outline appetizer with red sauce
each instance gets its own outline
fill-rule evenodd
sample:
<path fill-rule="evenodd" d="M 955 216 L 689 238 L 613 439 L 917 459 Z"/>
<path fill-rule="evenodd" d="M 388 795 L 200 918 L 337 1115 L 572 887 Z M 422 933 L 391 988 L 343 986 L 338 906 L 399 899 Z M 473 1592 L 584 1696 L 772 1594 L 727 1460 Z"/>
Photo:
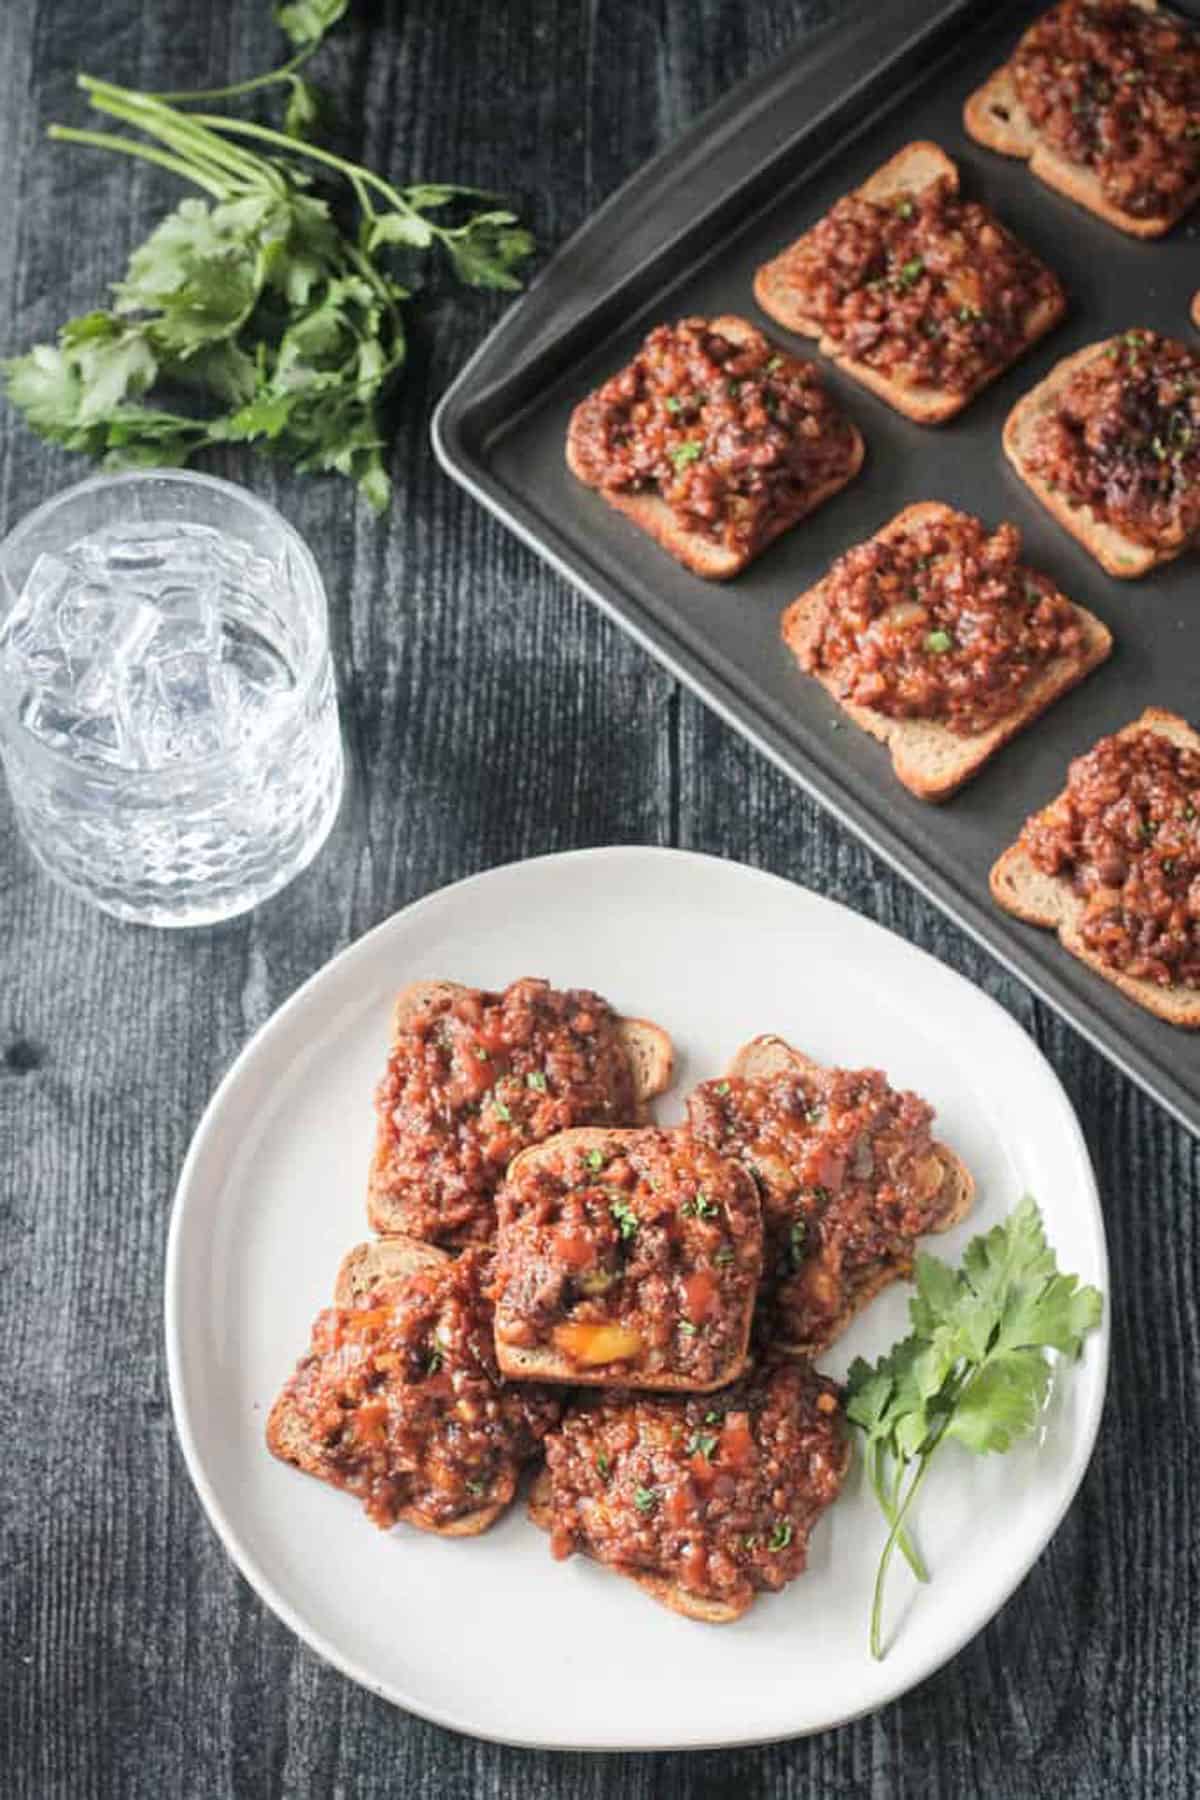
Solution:
<path fill-rule="evenodd" d="M 645 1100 L 669 1085 L 674 1054 L 667 1034 L 647 1021 L 623 1019 L 600 996 L 584 990 L 560 990 L 528 977 L 495 994 L 439 980 L 408 987 L 398 999 L 387 1069 L 377 1092 L 377 1136 L 369 1180 L 368 1215 L 372 1229 L 453 1247 L 491 1241 L 495 1234 L 495 1193 L 509 1163 L 519 1152 L 575 1125 L 634 1125 L 644 1116 Z"/>
<path fill-rule="evenodd" d="M 878 1070 L 825 1069 L 774 1036 L 755 1039 L 738 1053 L 726 1079 L 702 1083 L 688 1099 L 688 1122 L 693 1134 L 725 1155 L 738 1157 L 753 1172 L 762 1200 L 764 1228 L 763 1287 L 759 1321 L 763 1337 L 797 1354 L 810 1355 L 829 1346 L 884 1286 L 910 1274 L 917 1240 L 926 1233 L 946 1230 L 969 1212 L 975 1184 L 962 1162 L 932 1135 L 933 1109 L 913 1093 L 894 1090 Z"/>
<path fill-rule="evenodd" d="M 1112 637 L 1100 620 L 1062 595 L 1049 578 L 1022 562 L 1020 530 L 1007 522 L 990 532 L 977 518 L 928 501 L 907 508 L 866 543 L 847 551 L 818 585 L 798 598 L 783 616 L 783 637 L 803 670 L 817 678 L 857 724 L 889 746 L 898 780 L 924 799 L 941 800 L 959 789 L 999 748 L 1110 654 Z"/>
<path fill-rule="evenodd" d="M 756 1187 L 742 1167 L 684 1131 L 648 1128 L 622 1131 L 574 1130 L 518 1157 L 498 1198 L 498 1244 L 493 1279 L 497 1365 L 509 1377 L 647 1389 L 708 1391 L 732 1380 L 744 1365 L 762 1258 L 762 1221 Z"/>
<path fill-rule="evenodd" d="M 1004 430 L 1004 449 L 1014 468 L 1048 510 L 1114 577 L 1135 578 L 1179 556 L 1200 535 L 1200 350 L 1147 330 L 1133 330 L 1083 349 L 1062 362 L 1012 410 Z"/>
<path fill-rule="evenodd" d="M 1017 842 L 999 859 L 991 873 L 991 892 L 1002 907 L 1029 922 L 1057 930 L 1063 947 L 1147 1010 L 1180 1027 L 1200 1029 L 1200 735 L 1177 715 L 1151 707 L 1140 718 L 1072 762 L 1064 792 L 1027 821 Z"/>
<path fill-rule="evenodd" d="M 507 1385 L 499 1378 L 492 1342 L 492 1314 L 486 1291 L 488 1262 L 485 1252 L 470 1249 L 454 1261 L 429 1246 L 394 1239 L 350 1252 L 339 1275 L 334 1306 L 317 1315 L 309 1348 L 269 1413 L 266 1436 L 273 1455 L 359 1499 L 372 1522 L 385 1530 L 400 1521 L 442 1536 L 477 1535 L 495 1522 L 515 1496 L 518 1477 L 559 1415 L 559 1397 L 532 1384 Z"/>
<path fill-rule="evenodd" d="M 775 538 L 840 490 L 861 468 L 865 444 L 855 426 L 839 411 L 812 366 L 780 350 L 743 319 L 726 316 L 710 319 L 692 317 L 653 329 L 631 362 L 575 408 L 568 430 L 567 461 L 572 473 L 698 575 L 721 580 L 738 574 Z"/>
<path fill-rule="evenodd" d="M 964 121 L 968 134 L 994 151 L 1028 160 L 1035 176 L 1127 234 L 1148 239 L 1168 231 L 1200 195 L 1200 35 L 1176 14 L 1158 9 L 1154 0 L 1062 0 L 1024 32 L 1012 57 L 966 102 Z"/>
<path fill-rule="evenodd" d="M 662 1605 L 704 1623 L 730 1622 L 746 1612 L 760 1592 L 777 1592 L 804 1572 L 812 1529 L 841 1491 L 851 1456 L 837 1386 L 804 1363 L 775 1361 L 712 1396 L 671 1398 L 617 1391 L 581 1396 L 568 1407 L 559 1426 L 545 1441 L 546 1466 L 534 1485 L 530 1516 L 551 1535 L 552 1553 L 562 1559 L 579 1550 L 633 1580 Z"/>
<path fill-rule="evenodd" d="M 956 166 L 935 143 L 917 142 L 898 152 L 859 189 L 838 201 L 824 218 L 757 272 L 754 294 L 765 311 L 790 330 L 820 339 L 819 348 L 850 375 L 911 419 L 930 425 L 949 420 L 1063 317 L 1067 299 L 1058 278 L 981 203 L 961 198 Z"/>

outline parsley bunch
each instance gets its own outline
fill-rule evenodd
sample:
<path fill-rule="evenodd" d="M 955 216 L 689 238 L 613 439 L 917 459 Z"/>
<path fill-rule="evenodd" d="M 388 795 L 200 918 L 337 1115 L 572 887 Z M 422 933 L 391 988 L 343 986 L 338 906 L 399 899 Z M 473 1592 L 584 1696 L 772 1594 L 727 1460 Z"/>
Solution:
<path fill-rule="evenodd" d="M 873 1365 L 857 1358 L 847 1377 L 847 1417 L 864 1432 L 867 1473 L 889 1527 L 876 1578 L 870 1626 L 871 1654 L 882 1657 L 882 1599 L 890 1559 L 898 1545 L 920 1581 L 929 1576 L 907 1533 L 905 1523 L 939 1445 L 949 1437 L 976 1453 L 1002 1452 L 1035 1429 L 1053 1373 L 1046 1349 L 1077 1357 L 1085 1335 L 1100 1321 L 1103 1300 L 1096 1288 L 1079 1286 L 1077 1276 L 1059 1274 L 1035 1201 L 1026 1196 L 1002 1224 L 970 1241 L 958 1271 L 930 1255 L 918 1255 L 915 1271 L 917 1293 L 910 1303 L 912 1333 Z"/>
<path fill-rule="evenodd" d="M 115 467 L 180 465 L 210 446 L 241 442 L 288 461 L 299 471 L 335 471 L 351 477 L 377 511 L 390 500 L 379 408 L 385 388 L 406 361 L 404 306 L 414 291 L 396 276 L 395 253 L 442 251 L 459 279 L 473 287 L 518 289 L 517 268 L 534 246 L 511 212 L 490 207 L 480 190 L 431 182 L 398 188 L 370 170 L 306 140 L 321 111 L 320 95 L 298 72 L 345 9 L 348 0 L 296 0 L 277 12 L 297 51 L 282 68 L 229 89 L 158 96 L 79 76 L 93 107 L 142 135 L 50 127 L 51 138 L 130 154 L 185 179 L 207 198 L 185 198 L 134 253 L 110 305 L 67 322 L 54 344 L 42 344 L 3 365 L 8 396 L 41 436 Z M 281 84 L 288 90 L 283 131 L 223 112 L 195 111 L 198 104 Z M 336 183 L 337 210 L 312 188 L 314 171 Z"/>

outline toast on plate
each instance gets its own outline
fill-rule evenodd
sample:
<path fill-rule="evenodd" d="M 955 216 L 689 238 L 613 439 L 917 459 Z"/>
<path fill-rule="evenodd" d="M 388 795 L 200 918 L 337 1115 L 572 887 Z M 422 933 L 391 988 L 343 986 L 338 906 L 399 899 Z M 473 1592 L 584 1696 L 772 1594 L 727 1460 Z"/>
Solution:
<path fill-rule="evenodd" d="M 497 1252 L 493 1275 L 497 1363 L 512 1378 L 647 1390 L 706 1392 L 727 1384 L 743 1371 L 762 1262 L 762 1220 L 757 1190 L 745 1168 L 680 1130 L 583 1128 L 546 1141 L 517 1156 L 498 1197 Z"/>
<path fill-rule="evenodd" d="M 776 1035 L 755 1038 L 738 1051 L 724 1080 L 702 1083 L 688 1099 L 688 1119 L 694 1133 L 730 1154 L 740 1155 L 755 1175 L 763 1205 L 765 1252 L 761 1325 L 771 1344 L 793 1356 L 811 1356 L 829 1346 L 884 1287 L 910 1273 L 917 1236 L 950 1229 L 970 1211 L 975 1182 L 959 1156 L 931 1136 L 932 1109 L 915 1095 L 894 1090 L 879 1071 L 827 1069 Z"/>
<path fill-rule="evenodd" d="M 1112 647 L 1111 633 L 1094 614 L 1066 599 L 1049 583 L 1014 563 L 1012 611 L 1019 631 L 1029 613 L 1028 598 L 1035 591 L 1043 595 L 1042 610 L 1052 609 L 1064 648 L 1046 659 L 1031 650 L 1023 679 L 1000 715 L 954 725 L 942 717 L 902 716 L 853 699 L 854 680 L 839 657 L 830 660 L 825 651 L 826 634 L 836 621 L 840 582 L 860 580 L 868 571 L 851 570 L 845 556 L 821 582 L 794 601 L 783 615 L 782 637 L 803 669 L 818 680 L 856 724 L 889 747 L 896 776 L 910 791 L 929 801 L 941 801 L 956 792 L 1010 739 L 1108 657 Z M 904 546 L 942 545 L 942 554 L 932 564 L 928 553 L 917 557 L 915 581 L 936 584 L 939 564 L 948 563 L 953 580 L 940 586 L 936 632 L 928 607 L 910 613 L 898 626 L 899 656 L 918 664 L 917 675 L 926 682 L 941 680 L 944 661 L 957 680 L 953 623 L 960 601 L 970 607 L 972 592 L 957 583 L 964 557 L 955 555 L 955 539 L 978 534 L 979 522 L 936 501 L 909 505 L 854 556 L 878 548 L 887 565 L 882 571 L 888 582 L 908 578 L 903 564 Z M 986 563 L 987 546 L 968 542 L 971 568 L 995 590 L 997 571 L 994 560 Z M 1014 555 L 1019 549 L 1019 535 L 1011 524 L 1000 529 L 1016 540 Z M 872 670 L 857 677 L 868 682 L 880 679 Z M 868 631 L 877 636 L 879 620 L 873 617 Z M 1038 622 L 1039 635 L 1052 624 Z M 926 649 L 936 639 L 937 653 Z"/>
<path fill-rule="evenodd" d="M 584 990 L 556 990 L 541 980 L 524 979 L 497 994 L 438 979 L 408 986 L 397 999 L 388 1064 L 377 1095 L 377 1134 L 368 1180 L 368 1218 L 372 1229 L 455 1247 L 492 1240 L 495 1228 L 495 1193 L 510 1161 L 523 1149 L 574 1125 L 633 1125 L 644 1119 L 647 1101 L 670 1085 L 674 1053 L 668 1034 L 650 1021 L 620 1018 L 601 997 Z"/>

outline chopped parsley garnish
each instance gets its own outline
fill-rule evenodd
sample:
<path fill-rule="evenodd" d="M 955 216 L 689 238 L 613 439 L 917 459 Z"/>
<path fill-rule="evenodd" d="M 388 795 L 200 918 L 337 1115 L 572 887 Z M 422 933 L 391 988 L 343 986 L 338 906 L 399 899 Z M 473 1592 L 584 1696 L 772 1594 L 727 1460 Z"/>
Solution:
<path fill-rule="evenodd" d="M 743 1534 L 740 1539 L 741 1548 L 746 1551 L 751 1551 L 755 1549 L 761 1541 L 760 1534 Z"/>
<path fill-rule="evenodd" d="M 493 1109 L 496 1114 L 503 1122 L 508 1123 L 512 1122 L 512 1114 L 510 1108 L 502 1101 L 498 1099 L 493 1099 Z"/>
<path fill-rule="evenodd" d="M 735 1252 L 731 1246 L 723 1245 L 713 1254 L 713 1263 L 719 1266 L 725 1266 L 732 1263 L 735 1259 Z"/>
<path fill-rule="evenodd" d="M 539 1071 L 533 1071 L 526 1075 L 526 1086 L 536 1091 L 545 1091 L 547 1087 L 547 1078 L 545 1074 Z"/>
<path fill-rule="evenodd" d="M 719 1438 L 713 1434 L 698 1432 L 693 1432 L 685 1445 L 685 1453 L 689 1456 L 701 1455 L 706 1462 L 711 1462 L 719 1443 Z"/>
<path fill-rule="evenodd" d="M 730 1090 L 730 1083 L 726 1080 L 716 1084 L 715 1090 L 718 1095 L 725 1096 L 729 1094 Z"/>
<path fill-rule="evenodd" d="M 658 1497 L 654 1490 L 640 1485 L 635 1487 L 633 1497 L 635 1505 L 639 1511 L 645 1514 L 654 1510 Z"/>
<path fill-rule="evenodd" d="M 585 1154 L 584 1160 L 588 1168 L 593 1171 L 599 1171 L 604 1165 L 604 1155 L 599 1149 L 592 1149 Z"/>
<path fill-rule="evenodd" d="M 921 277 L 925 269 L 924 259 L 918 256 L 911 259 L 902 266 L 899 272 L 899 278 L 904 285 L 911 286 Z"/>
<path fill-rule="evenodd" d="M 925 639 L 925 649 L 932 654 L 945 654 L 953 648 L 953 640 L 948 632 L 940 629 L 929 632 Z"/>
<path fill-rule="evenodd" d="M 1158 827 L 1157 822 L 1148 819 L 1141 821 L 1140 828 L 1140 834 L 1144 842 L 1152 842 L 1157 833 Z"/>
<path fill-rule="evenodd" d="M 668 395 L 665 401 L 665 406 L 667 411 L 672 414 L 677 414 L 681 409 L 681 401 L 676 395 Z"/>
<path fill-rule="evenodd" d="M 765 366 L 765 373 L 770 374 L 775 373 L 783 364 L 783 359 L 782 355 L 777 354 L 770 357 Z"/>
<path fill-rule="evenodd" d="M 915 210 L 913 202 L 907 198 L 900 198 L 896 203 L 895 210 L 899 217 L 906 220 L 912 217 Z"/>
<path fill-rule="evenodd" d="M 426 1372 L 430 1375 L 436 1374 L 441 1368 L 443 1364 L 443 1355 L 440 1348 L 436 1347 L 429 1352 L 426 1363 Z"/>
<path fill-rule="evenodd" d="M 490 1060 L 490 1053 L 488 1049 L 480 1044 L 473 1046 L 473 1052 L 477 1059 L 481 1061 L 486 1061 Z"/>
<path fill-rule="evenodd" d="M 701 1328 L 686 1318 L 679 1321 L 679 1328 L 680 1332 L 690 1337 L 698 1334 Z"/>
<path fill-rule="evenodd" d="M 486 1491 L 486 1484 L 484 1480 L 480 1478 L 470 1478 L 466 1480 L 464 1485 L 469 1493 L 476 1497 L 482 1496 Z"/>
<path fill-rule="evenodd" d="M 697 440 L 686 440 L 669 451 L 670 457 L 677 471 L 681 471 L 690 464 L 696 461 L 702 456 L 703 444 Z"/>
<path fill-rule="evenodd" d="M 774 1554 L 780 1552 L 790 1545 L 793 1535 L 793 1526 L 789 1519 L 784 1518 L 777 1522 L 767 1543 L 767 1549 Z"/>
<path fill-rule="evenodd" d="M 610 1459 L 604 1450 L 598 1450 L 595 1457 L 595 1466 L 598 1473 L 603 1480 L 607 1481 L 610 1477 L 611 1469 Z"/>
<path fill-rule="evenodd" d="M 720 1423 L 723 1421 L 723 1414 L 718 1410 L 711 1409 L 706 1411 L 703 1417 L 703 1422 L 707 1424 Z"/>
<path fill-rule="evenodd" d="M 793 1222 L 789 1235 L 789 1253 L 793 1268 L 798 1268 L 804 1260 L 806 1250 L 807 1232 L 808 1228 L 805 1220 L 801 1219 Z"/>
<path fill-rule="evenodd" d="M 629 1241 L 636 1237 L 638 1229 L 638 1219 L 626 1201 L 616 1197 L 610 1203 L 610 1214 L 618 1227 L 620 1238 L 624 1241 Z"/>
<path fill-rule="evenodd" d="M 701 1219 L 709 1219 L 717 1216 L 719 1212 L 719 1206 L 708 1198 L 703 1191 L 698 1191 L 693 1199 L 684 1203 L 680 1209 L 681 1215 L 685 1217 L 697 1217 Z"/>

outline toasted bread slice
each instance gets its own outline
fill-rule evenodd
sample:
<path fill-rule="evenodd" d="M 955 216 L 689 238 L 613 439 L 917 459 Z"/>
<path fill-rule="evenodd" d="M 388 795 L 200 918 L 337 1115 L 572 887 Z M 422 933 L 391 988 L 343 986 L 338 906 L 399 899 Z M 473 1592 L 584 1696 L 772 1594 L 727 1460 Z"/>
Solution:
<path fill-rule="evenodd" d="M 840 351 L 822 332 L 821 323 L 809 315 L 790 277 L 794 251 L 807 240 L 803 237 L 755 272 L 754 295 L 764 311 L 789 330 L 819 339 L 818 348 L 848 374 L 910 419 L 926 425 L 942 424 L 963 410 L 983 388 L 997 378 L 1017 357 L 984 372 L 966 392 L 903 383 Z M 902 148 L 855 192 L 862 198 L 881 205 L 901 195 L 918 192 L 942 178 L 957 192 L 959 185 L 957 166 L 936 143 L 918 140 Z M 1058 323 L 1067 308 L 1064 294 L 1035 305 L 1025 323 L 1025 338 L 1017 355 L 1021 355 Z"/>
<path fill-rule="evenodd" d="M 696 1621 L 710 1624 L 731 1623 L 745 1614 L 753 1603 L 750 1597 L 738 1604 L 710 1599 L 695 1594 L 663 1576 L 634 1569 L 613 1569 L 618 1573 L 633 1581 L 654 1599 L 671 1610 Z M 548 1472 L 543 1468 L 535 1478 L 531 1488 L 528 1503 L 529 1518 L 541 1529 L 548 1532 L 552 1529 L 551 1484 Z"/>
<path fill-rule="evenodd" d="M 394 1238 L 355 1246 L 343 1259 L 336 1278 L 334 1300 L 338 1307 L 354 1307 L 374 1289 L 402 1282 L 412 1275 L 450 1263 L 452 1259 L 442 1251 L 414 1240 Z M 293 1399 L 289 1382 L 271 1407 L 266 1426 L 267 1447 L 275 1457 L 320 1480 L 331 1480 L 326 1447 L 317 1437 Z M 453 1538 L 477 1535 L 487 1530 L 507 1509 L 516 1493 L 516 1481 L 506 1499 L 470 1511 L 447 1523 L 434 1523 L 414 1504 L 397 1509 L 397 1520 L 434 1535 Z"/>
<path fill-rule="evenodd" d="M 714 1153 L 707 1150 L 716 1179 L 730 1178 L 741 1201 L 744 1219 L 753 1224 L 753 1264 L 749 1267 L 732 1265 L 746 1288 L 741 1327 L 728 1355 L 710 1379 L 701 1382 L 686 1373 L 646 1371 L 618 1359 L 591 1368 L 550 1345 L 523 1347 L 506 1342 L 499 1332 L 505 1307 L 502 1272 L 506 1236 L 502 1210 L 496 1288 L 496 1357 L 501 1373 L 511 1378 L 581 1386 L 608 1387 L 615 1384 L 632 1391 L 701 1393 L 715 1391 L 737 1378 L 746 1366 L 756 1287 L 761 1270 L 761 1221 L 755 1185 L 740 1164 L 724 1157 L 725 1170 L 716 1167 Z M 606 1159 L 633 1151 L 639 1138 L 668 1136 L 655 1130 L 587 1127 L 568 1130 L 520 1153 L 510 1166 L 506 1185 L 518 1183 L 523 1172 L 552 1164 L 565 1153 L 595 1153 Z M 684 1198 L 690 1198 L 693 1188 L 687 1189 Z"/>
<path fill-rule="evenodd" d="M 606 503 L 624 515 L 685 566 L 703 578 L 720 581 L 737 576 L 777 538 L 836 494 L 860 472 L 865 456 L 865 440 L 851 422 L 852 452 L 846 471 L 807 493 L 798 493 L 793 504 L 783 509 L 768 522 L 759 541 L 747 550 L 737 551 L 682 526 L 669 505 L 655 494 L 598 489 Z M 597 400 L 592 394 L 575 408 L 568 428 L 566 461 L 575 477 L 590 486 L 580 451 L 580 442 Z M 711 329 L 735 344 L 744 344 L 762 335 L 746 321 L 730 314 L 711 319 Z"/>
<path fill-rule="evenodd" d="M 1086 904 L 1069 882 L 1038 870 L 1018 841 L 1004 852 L 989 875 L 992 895 L 1001 907 L 1028 923 L 1056 930 L 1064 948 L 1129 998 L 1164 1021 L 1185 1029 L 1200 1029 L 1200 992 L 1186 988 L 1161 986 L 1111 968 L 1083 942 L 1080 927 Z M 1200 736 L 1185 720 L 1167 711 L 1152 707 L 1116 735 L 1127 738 L 1148 729 L 1158 733 L 1177 744 L 1200 750 Z"/>
<path fill-rule="evenodd" d="M 1126 234 L 1145 239 L 1157 238 L 1169 231 L 1200 196 L 1200 182 L 1183 195 L 1178 206 L 1169 213 L 1144 217 L 1128 213 L 1108 200 L 1095 173 L 1085 165 L 1070 161 L 1042 139 L 1018 96 L 1010 64 L 1004 64 L 966 100 L 963 116 L 965 130 L 975 141 L 1001 154 L 1029 161 L 1032 173 L 1048 186 L 1061 193 Z M 1132 0 L 1146 12 L 1157 11 L 1156 0 Z"/>
<path fill-rule="evenodd" d="M 821 1065 L 776 1035 L 764 1035 L 751 1040 L 737 1052 L 727 1071 L 732 1078 L 744 1080 L 767 1079 L 788 1071 L 799 1074 L 819 1072 Z M 889 1262 L 859 1279 L 845 1307 L 816 1341 L 801 1343 L 783 1340 L 776 1347 L 789 1356 L 809 1357 L 828 1347 L 882 1290 L 899 1278 L 903 1270 Z M 975 1188 L 974 1179 L 958 1155 L 941 1142 L 934 1142 L 934 1152 L 943 1166 L 943 1183 L 937 1195 L 936 1218 L 928 1230 L 939 1233 L 950 1229 L 967 1215 L 973 1203 Z M 759 1157 L 757 1164 L 761 1176 L 770 1181 L 770 1171 Z"/>
<path fill-rule="evenodd" d="M 1108 657 L 1112 647 L 1112 635 L 1097 617 L 1071 602 L 1085 636 L 1081 654 L 1055 659 L 1033 676 L 1015 710 L 983 730 L 964 736 L 940 721 L 897 719 L 875 709 L 841 698 L 832 672 L 817 672 L 815 677 L 856 724 L 889 747 L 896 776 L 910 791 L 929 801 L 941 801 L 956 792 L 1009 740 Z M 826 618 L 827 578 L 794 601 L 782 617 L 782 636 L 798 660 L 819 637 Z M 955 517 L 953 509 L 935 501 L 908 506 L 876 535 L 876 540 L 890 540 L 935 519 Z"/>
<path fill-rule="evenodd" d="M 618 1018 L 616 1030 L 632 1069 L 636 1098 L 635 1117 L 629 1123 L 640 1123 L 647 1115 L 647 1102 L 670 1086 L 674 1071 L 674 1048 L 667 1031 L 647 1020 Z M 367 1213 L 369 1226 L 382 1235 L 413 1236 L 414 1219 L 409 1199 L 388 1180 L 389 1147 L 382 1131 L 378 1133 L 368 1175 Z M 393 1040 L 399 1038 L 412 1023 L 450 997 L 472 991 L 463 984 L 444 980 L 425 980 L 410 985 L 398 995 L 393 1014 Z M 445 1240 L 457 1248 L 453 1235 Z"/>
<path fill-rule="evenodd" d="M 1089 505 L 1077 505 L 1052 488 L 1029 466 L 1027 455 L 1033 433 L 1040 418 L 1057 407 L 1059 396 L 1081 368 L 1106 356 L 1121 340 L 1118 335 L 1081 349 L 1056 364 L 1049 374 L 1019 401 L 1008 416 L 1003 431 L 1003 449 L 1014 469 L 1053 517 L 1093 555 L 1107 573 L 1119 579 L 1135 579 L 1178 557 L 1188 546 L 1187 542 L 1159 551 L 1135 540 L 1098 517 Z"/>
<path fill-rule="evenodd" d="M 695 1621 L 710 1624 L 732 1623 L 748 1611 L 753 1602 L 749 1596 L 737 1604 L 703 1597 L 690 1592 L 677 1583 L 661 1575 L 629 1568 L 612 1569 L 633 1581 L 648 1595 L 669 1609 Z M 551 1482 L 548 1472 L 543 1467 L 533 1482 L 528 1501 L 528 1512 L 532 1522 L 547 1533 L 552 1529 Z"/>

